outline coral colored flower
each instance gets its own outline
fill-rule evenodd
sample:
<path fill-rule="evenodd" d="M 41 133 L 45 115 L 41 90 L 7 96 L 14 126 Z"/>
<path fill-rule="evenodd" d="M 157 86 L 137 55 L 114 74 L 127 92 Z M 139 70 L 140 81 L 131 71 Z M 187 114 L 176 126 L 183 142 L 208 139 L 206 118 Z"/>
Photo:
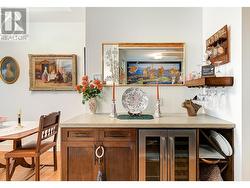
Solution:
<path fill-rule="evenodd" d="M 78 91 L 80 91 L 81 87 L 82 86 L 78 85 L 74 88 Z"/>
<path fill-rule="evenodd" d="M 97 85 L 100 84 L 100 80 L 94 80 L 93 83 Z"/>
<path fill-rule="evenodd" d="M 103 89 L 103 85 L 102 84 L 98 84 L 100 85 L 97 85 L 97 89 L 102 90 Z"/>
<path fill-rule="evenodd" d="M 82 77 L 82 80 L 88 81 L 88 76 L 86 75 Z"/>
<path fill-rule="evenodd" d="M 82 88 L 82 92 L 85 92 L 86 91 L 86 87 L 84 85 Z"/>

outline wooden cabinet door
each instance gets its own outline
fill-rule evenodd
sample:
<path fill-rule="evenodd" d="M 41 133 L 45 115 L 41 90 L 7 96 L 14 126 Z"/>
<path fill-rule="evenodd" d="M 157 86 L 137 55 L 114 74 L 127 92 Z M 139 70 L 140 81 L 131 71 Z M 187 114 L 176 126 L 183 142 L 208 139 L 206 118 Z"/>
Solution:
<path fill-rule="evenodd" d="M 97 179 L 98 169 L 98 161 L 96 157 L 96 151 L 99 145 L 104 147 L 104 155 L 101 159 L 101 168 L 105 180 L 137 180 L 137 145 L 136 147 L 137 139 L 137 133 L 136 129 L 92 129 L 70 128 L 68 129 L 62 129 L 61 147 L 62 159 L 62 180 L 76 180 L 78 181 L 83 180 L 87 180 L 89 181 Z"/>
<path fill-rule="evenodd" d="M 195 181 L 196 179 L 196 130 L 188 129 L 190 130 L 177 129 L 179 130 L 168 130 L 168 147 L 167 145 L 168 151 L 168 175 L 167 180 L 172 181 Z"/>
<path fill-rule="evenodd" d="M 69 143 L 63 143 L 62 149 L 63 149 L 62 153 L 66 153 L 62 156 L 62 180 L 75 181 L 82 181 L 80 180 L 91 181 L 96 180 L 97 174 L 97 167 L 95 157 L 95 142 L 71 142 Z"/>
<path fill-rule="evenodd" d="M 103 165 L 105 176 L 107 181 L 136 181 L 137 179 L 137 157 L 136 146 L 136 142 L 125 142 L 121 141 L 116 142 L 112 141 L 105 141 L 107 142 L 103 142 L 104 151 L 105 151 L 103 163 Z"/>

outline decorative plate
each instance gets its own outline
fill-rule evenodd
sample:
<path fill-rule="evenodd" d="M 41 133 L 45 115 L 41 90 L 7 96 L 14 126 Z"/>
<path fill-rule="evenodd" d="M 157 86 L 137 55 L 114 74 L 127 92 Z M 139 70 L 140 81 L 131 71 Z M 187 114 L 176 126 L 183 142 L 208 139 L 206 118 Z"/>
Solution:
<path fill-rule="evenodd" d="M 221 149 L 223 153 L 227 156 L 231 156 L 233 154 L 233 150 L 230 144 L 225 137 L 224 137 L 219 133 L 215 131 L 211 130 L 210 133 L 210 134 L 213 139 Z"/>
<path fill-rule="evenodd" d="M 147 97 L 145 92 L 138 88 L 129 88 L 123 93 L 122 98 L 122 102 L 123 106 L 129 113 L 134 114 L 138 114 L 142 113 L 142 111 L 146 109 L 148 105 L 148 97 Z"/>

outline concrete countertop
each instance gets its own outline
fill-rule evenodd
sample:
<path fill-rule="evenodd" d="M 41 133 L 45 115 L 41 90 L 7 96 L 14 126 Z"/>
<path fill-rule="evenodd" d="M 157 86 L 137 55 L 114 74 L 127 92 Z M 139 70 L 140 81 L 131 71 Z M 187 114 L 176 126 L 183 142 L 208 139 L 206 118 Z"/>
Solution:
<path fill-rule="evenodd" d="M 216 128 L 231 129 L 235 127 L 235 124 L 227 121 L 204 114 L 200 114 L 194 117 L 190 117 L 185 114 L 162 114 L 162 117 L 151 120 L 125 120 L 113 119 L 109 117 L 109 114 L 89 114 L 85 113 L 63 122 L 60 125 L 61 128 Z"/>

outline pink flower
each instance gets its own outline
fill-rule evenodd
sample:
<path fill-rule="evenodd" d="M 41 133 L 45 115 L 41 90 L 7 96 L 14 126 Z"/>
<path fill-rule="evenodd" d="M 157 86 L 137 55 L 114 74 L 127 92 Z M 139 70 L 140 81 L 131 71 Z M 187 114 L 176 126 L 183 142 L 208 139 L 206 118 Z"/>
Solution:
<path fill-rule="evenodd" d="M 95 88 L 95 85 L 91 83 L 90 86 L 91 89 Z"/>
<path fill-rule="evenodd" d="M 87 80 L 83 80 L 82 83 L 82 85 L 86 87 L 88 85 L 88 81 Z"/>
<path fill-rule="evenodd" d="M 86 75 L 82 77 L 82 80 L 88 81 L 88 76 Z"/>

